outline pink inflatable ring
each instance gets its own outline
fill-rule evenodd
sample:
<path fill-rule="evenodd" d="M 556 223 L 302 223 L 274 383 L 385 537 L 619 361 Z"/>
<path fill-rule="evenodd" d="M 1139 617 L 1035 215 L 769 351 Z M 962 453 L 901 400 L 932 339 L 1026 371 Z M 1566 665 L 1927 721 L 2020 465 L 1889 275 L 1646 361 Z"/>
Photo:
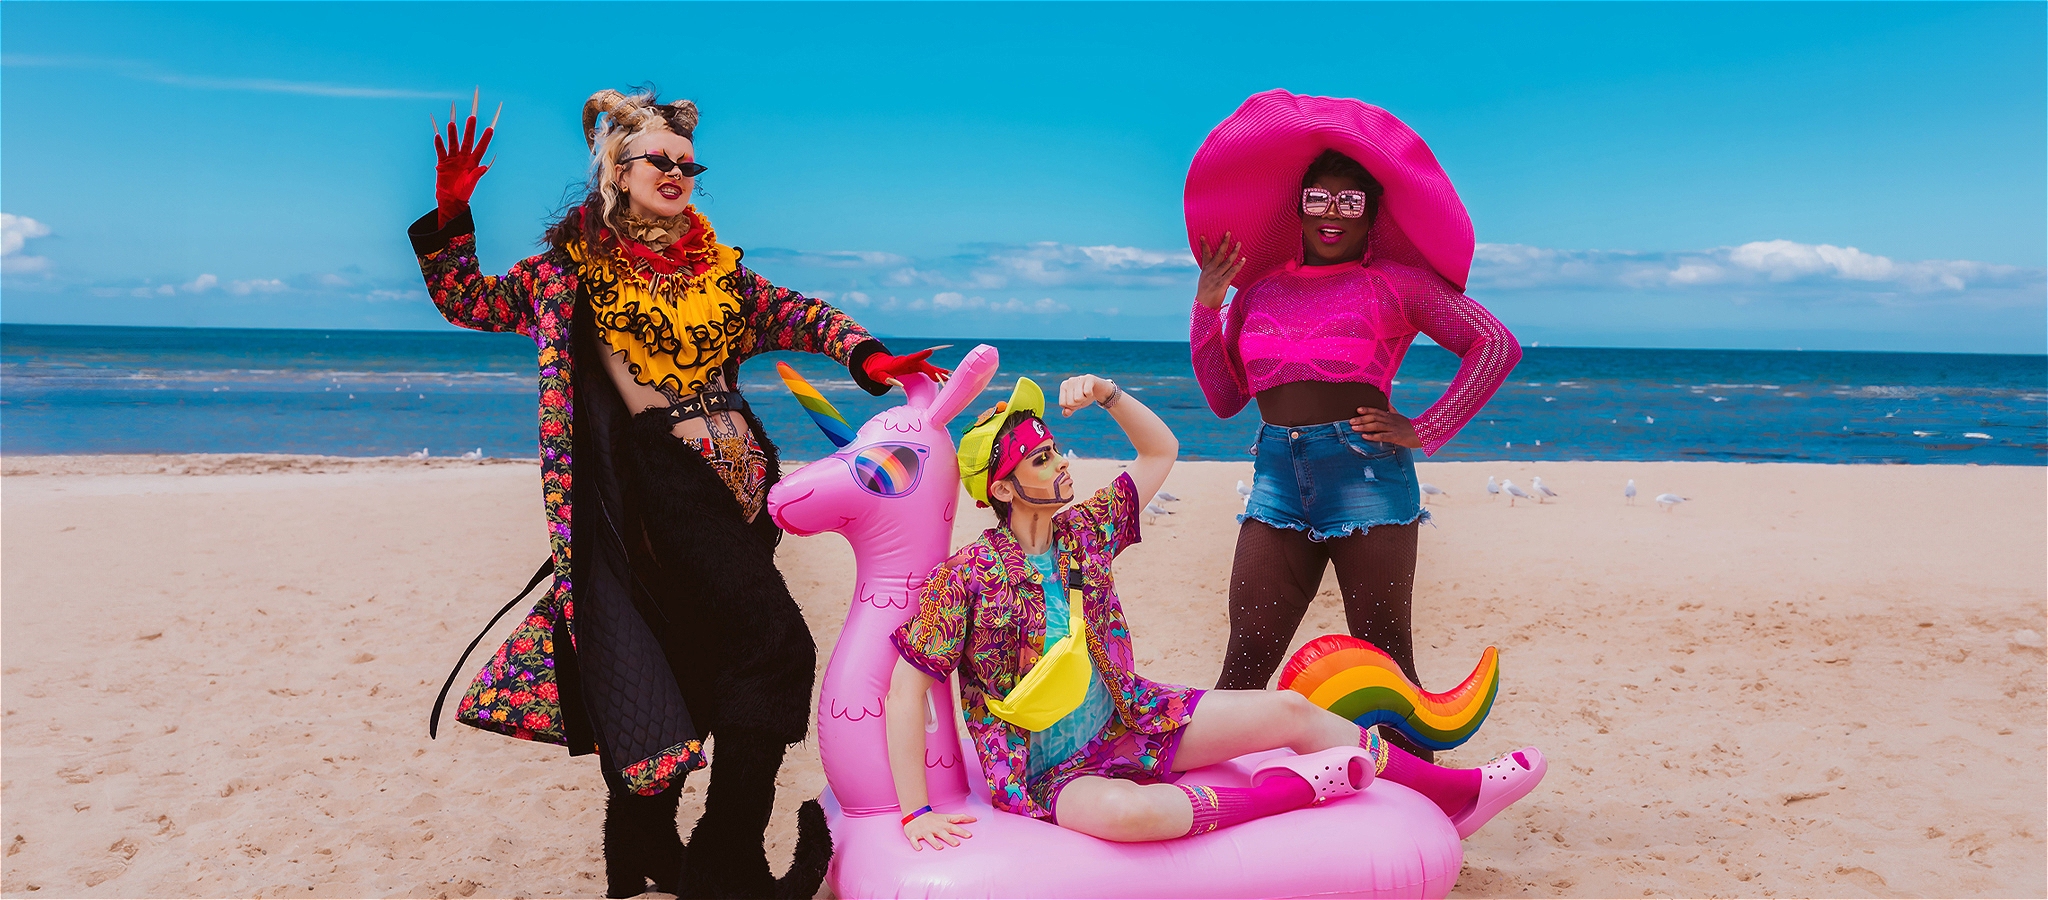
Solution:
<path fill-rule="evenodd" d="M 1461 869 L 1462 851 L 1455 828 L 1433 803 L 1407 788 L 1378 779 L 1360 794 L 1188 838 L 1148 843 L 1111 843 L 990 807 L 976 756 L 961 738 L 951 692 L 934 692 L 926 723 L 926 775 L 932 804 L 941 811 L 965 811 L 978 817 L 972 836 L 955 849 L 915 851 L 903 836 L 886 751 L 882 702 L 897 656 L 888 636 L 912 615 L 918 586 L 946 555 L 960 491 L 949 421 L 974 401 L 998 370 L 997 350 L 983 344 L 970 352 L 943 387 L 919 375 L 903 379 L 908 402 L 869 419 L 842 450 L 789 474 L 770 494 L 767 507 L 780 527 L 798 536 L 837 531 L 848 539 L 857 559 L 853 600 L 819 690 L 817 742 L 829 785 L 823 798 L 836 850 L 827 883 L 838 897 L 1164 897 L 1191 898 L 1291 897 L 1444 897 Z M 1272 751 L 1187 773 L 1192 782 L 1242 786 L 1263 761 L 1288 751 Z M 886 478 L 863 460 L 892 460 Z"/>

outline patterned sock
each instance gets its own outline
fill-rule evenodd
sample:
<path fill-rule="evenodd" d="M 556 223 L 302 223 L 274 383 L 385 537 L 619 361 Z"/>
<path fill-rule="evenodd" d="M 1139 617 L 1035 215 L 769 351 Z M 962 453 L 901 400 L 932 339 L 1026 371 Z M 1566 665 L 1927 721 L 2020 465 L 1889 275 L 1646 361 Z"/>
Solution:
<path fill-rule="evenodd" d="M 1303 778 L 1271 777 L 1256 787 L 1242 788 L 1183 784 L 1177 785 L 1187 796 L 1193 812 L 1193 818 L 1188 835 L 1199 834 L 1310 805 L 1315 799 L 1314 789 Z"/>
<path fill-rule="evenodd" d="M 1376 777 L 1387 770 L 1390 757 L 1388 752 L 1391 746 L 1379 734 L 1376 727 L 1361 727 L 1360 732 L 1359 746 L 1370 754 L 1374 761 Z"/>
<path fill-rule="evenodd" d="M 1382 742 L 1389 756 L 1380 777 L 1414 790 L 1436 803 L 1448 817 L 1457 815 L 1469 808 L 1478 799 L 1482 773 L 1477 769 L 1450 769 L 1426 762 L 1391 744 Z"/>

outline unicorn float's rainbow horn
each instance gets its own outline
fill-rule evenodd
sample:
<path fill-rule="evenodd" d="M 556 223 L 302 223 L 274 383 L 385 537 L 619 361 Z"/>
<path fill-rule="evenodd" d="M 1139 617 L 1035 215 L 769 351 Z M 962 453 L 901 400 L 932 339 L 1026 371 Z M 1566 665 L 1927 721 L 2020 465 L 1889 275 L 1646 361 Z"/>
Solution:
<path fill-rule="evenodd" d="M 775 366 L 786 386 L 824 434 L 837 447 L 844 447 L 856 438 L 856 432 L 834 406 L 813 386 L 785 362 L 778 361 Z"/>
<path fill-rule="evenodd" d="M 1369 642 L 1347 635 L 1325 635 L 1309 642 L 1293 655 L 1280 674 L 1280 689 L 1297 691 L 1314 703 L 1362 726 L 1389 725 L 1419 744 L 1433 750 L 1451 749 L 1467 741 L 1486 719 L 1499 688 L 1498 649 L 1489 646 L 1471 675 L 1455 689 L 1441 694 L 1430 693 L 1411 683 L 1390 656 Z"/>

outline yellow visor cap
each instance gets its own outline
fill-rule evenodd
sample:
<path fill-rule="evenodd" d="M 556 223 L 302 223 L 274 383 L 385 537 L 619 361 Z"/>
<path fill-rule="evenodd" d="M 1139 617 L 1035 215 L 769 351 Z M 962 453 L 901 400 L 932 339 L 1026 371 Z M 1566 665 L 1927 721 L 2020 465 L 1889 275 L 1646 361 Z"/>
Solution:
<path fill-rule="evenodd" d="M 988 471 L 996 437 L 1010 413 L 1022 411 L 1044 418 L 1045 402 L 1041 388 L 1028 377 L 1020 377 L 1009 398 L 983 414 L 960 440 L 957 452 L 958 465 L 963 484 L 975 502 L 985 505 L 988 501 Z"/>

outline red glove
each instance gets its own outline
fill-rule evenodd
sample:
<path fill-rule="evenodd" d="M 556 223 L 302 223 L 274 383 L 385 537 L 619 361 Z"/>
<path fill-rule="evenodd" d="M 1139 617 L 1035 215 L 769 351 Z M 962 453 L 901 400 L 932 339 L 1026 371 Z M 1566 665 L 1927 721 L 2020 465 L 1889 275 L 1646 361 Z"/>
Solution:
<path fill-rule="evenodd" d="M 477 183 L 490 166 L 479 165 L 493 137 L 496 116 L 491 126 L 485 128 L 480 138 L 476 133 L 475 100 L 472 111 L 459 138 L 452 108 L 445 142 L 437 126 L 435 140 L 437 158 L 435 190 L 439 225 L 445 226 L 465 210 Z"/>
<path fill-rule="evenodd" d="M 877 382 L 900 386 L 899 377 L 912 374 L 922 374 L 942 383 L 950 376 L 950 370 L 936 366 L 928 362 L 928 357 L 939 347 L 934 347 L 906 356 L 896 356 L 885 353 L 876 353 L 867 357 L 862 363 L 863 370 L 868 377 Z"/>

